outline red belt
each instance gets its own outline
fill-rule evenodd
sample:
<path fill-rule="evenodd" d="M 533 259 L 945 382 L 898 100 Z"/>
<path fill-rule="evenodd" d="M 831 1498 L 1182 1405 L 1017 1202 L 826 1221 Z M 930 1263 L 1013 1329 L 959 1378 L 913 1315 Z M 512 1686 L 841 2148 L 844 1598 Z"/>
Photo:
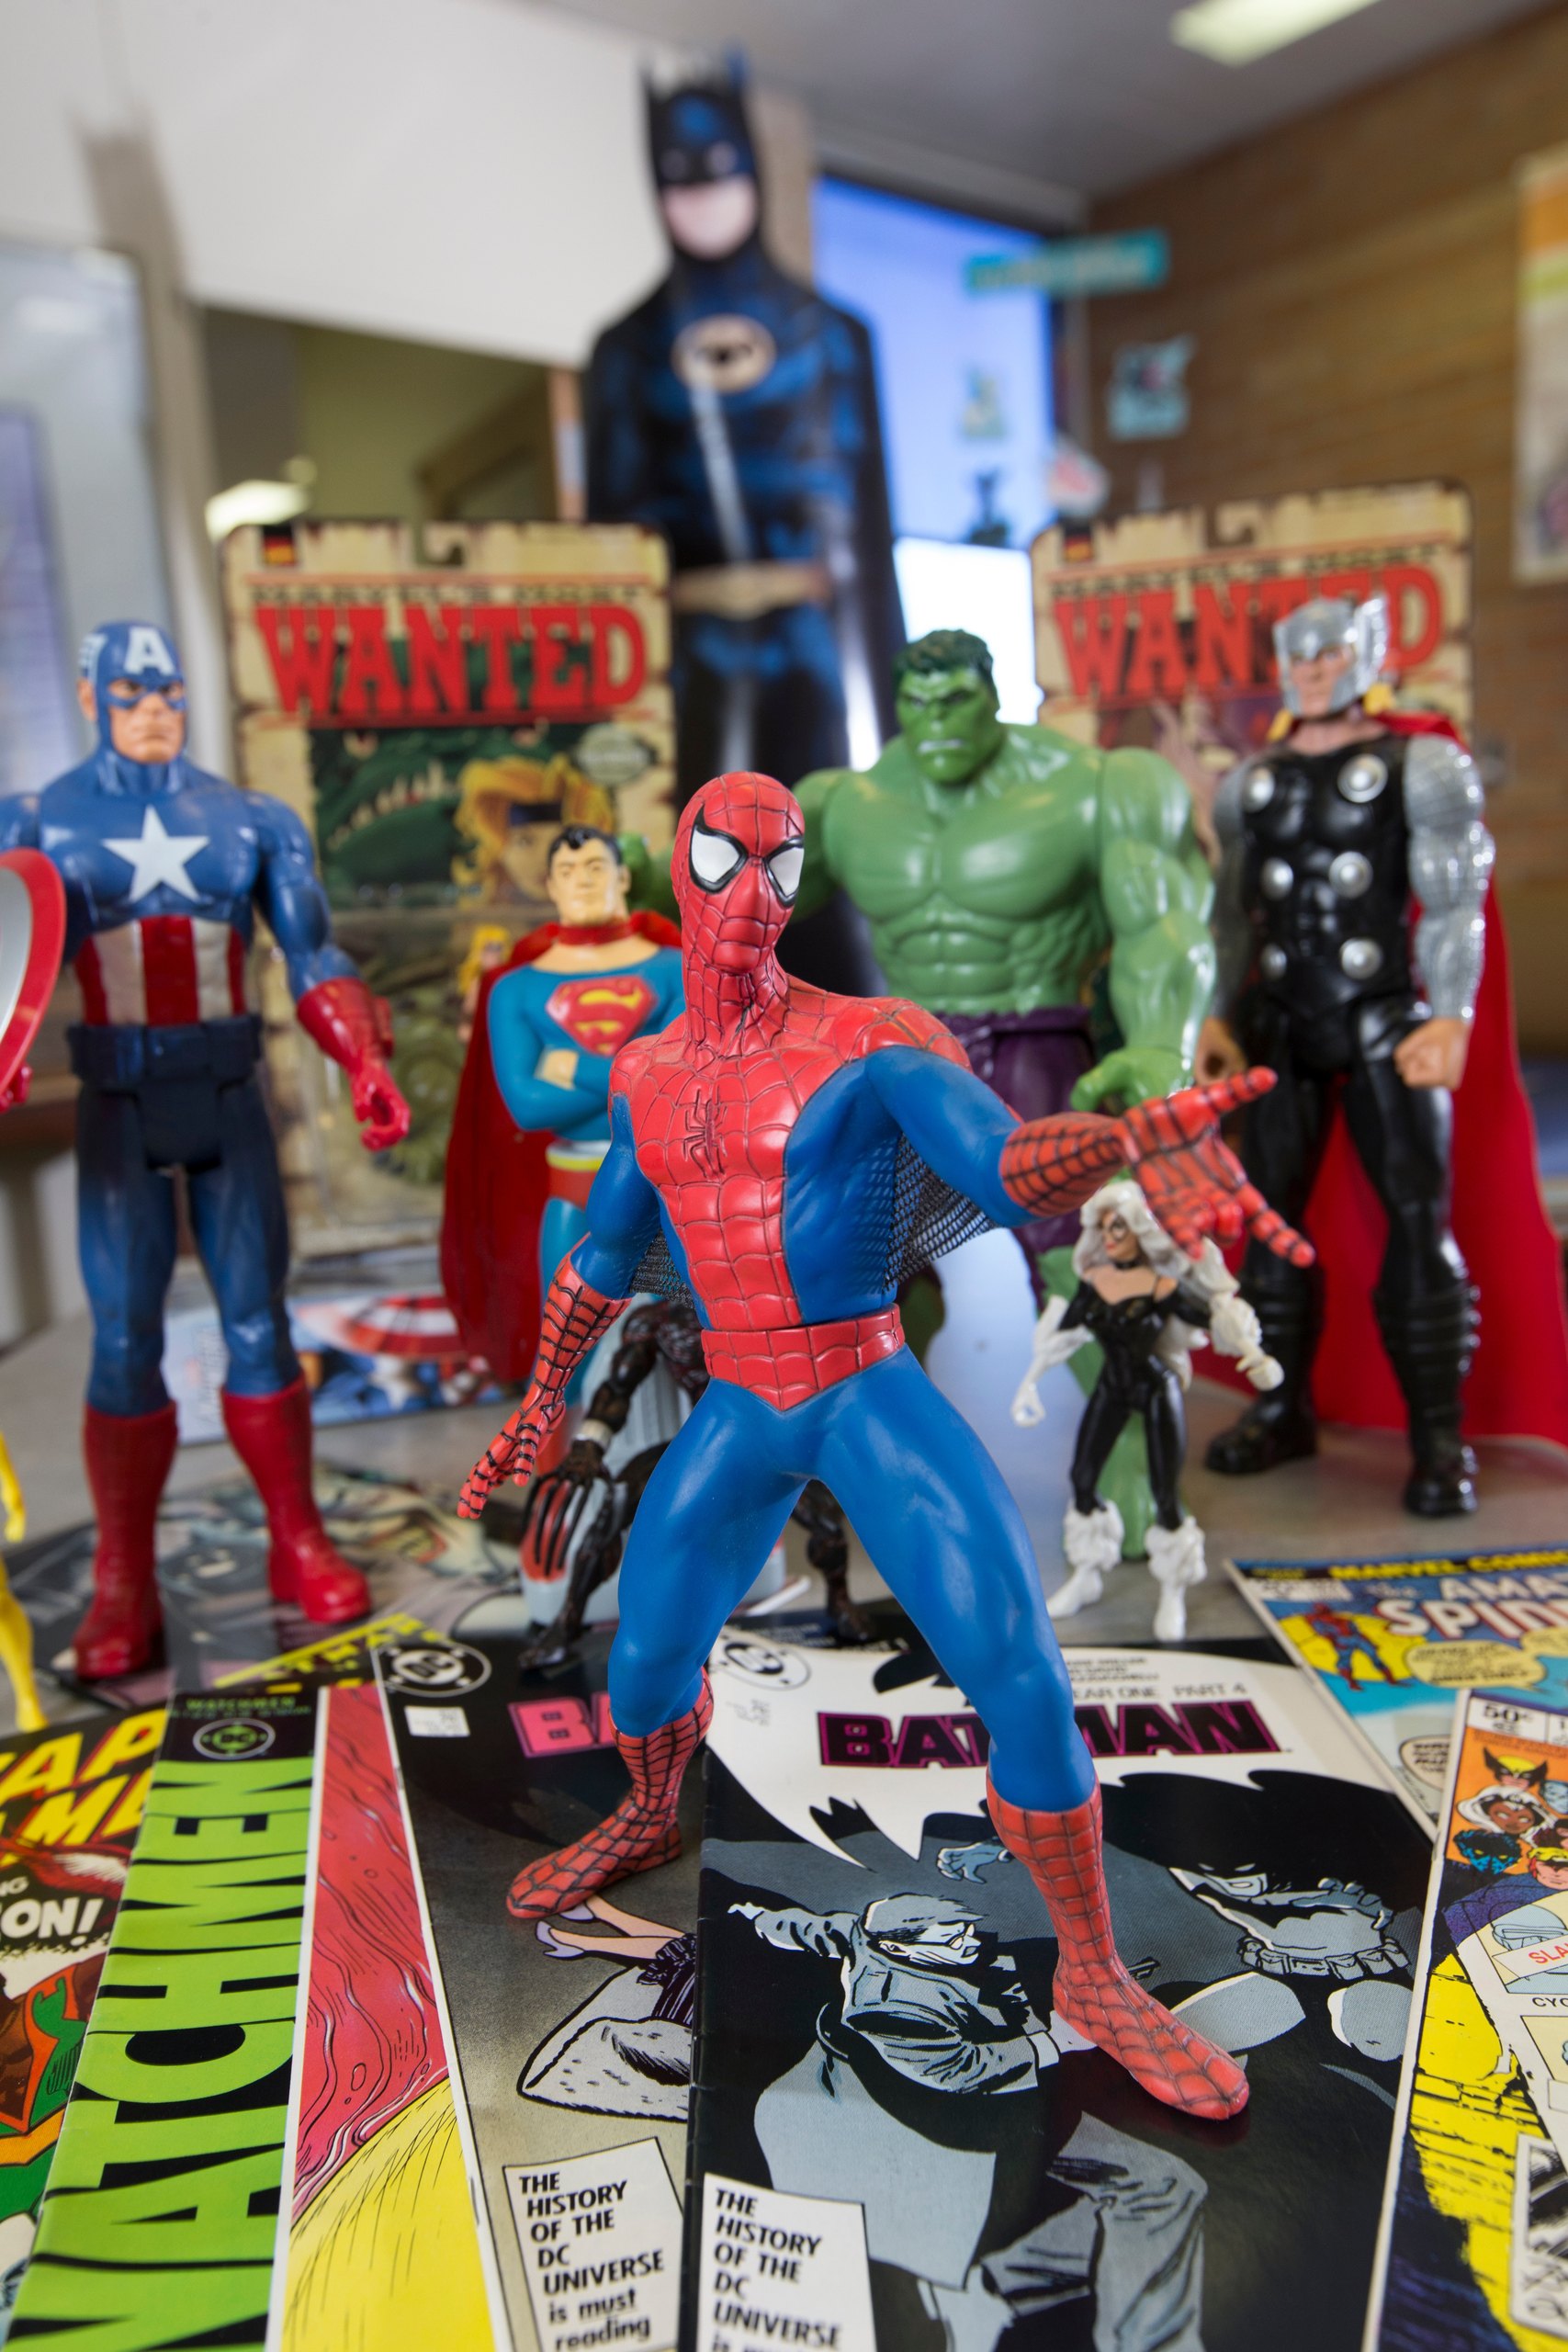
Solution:
<path fill-rule="evenodd" d="M 896 1352 L 905 1344 L 901 1320 L 896 1306 L 869 1315 L 835 1321 L 779 1329 L 702 1332 L 704 1355 L 711 1376 L 736 1384 L 781 1411 L 786 1410 Z"/>

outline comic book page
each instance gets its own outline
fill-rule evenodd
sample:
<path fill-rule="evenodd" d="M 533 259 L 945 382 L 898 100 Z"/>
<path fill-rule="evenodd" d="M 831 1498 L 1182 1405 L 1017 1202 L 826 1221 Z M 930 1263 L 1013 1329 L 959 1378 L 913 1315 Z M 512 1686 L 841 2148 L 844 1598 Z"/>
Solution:
<path fill-rule="evenodd" d="M 1226 1561 L 1227 1570 L 1285 1652 L 1305 1667 L 1393 1780 L 1416 1816 L 1427 1826 L 1437 1819 L 1446 1777 L 1454 1692 L 1470 1685 L 1528 1698 L 1532 1705 L 1568 1706 L 1568 1549 L 1539 1549 L 1382 1562 Z"/>
<path fill-rule="evenodd" d="M 393 1069 L 415 1119 L 407 1141 L 375 1157 L 360 1149 L 339 1073 L 302 1045 L 276 956 L 257 960 L 271 1087 L 298 1253 L 430 1238 L 439 1215 L 446 1148 L 479 975 L 551 911 L 543 891 L 547 844 L 563 824 L 581 822 L 669 841 L 673 751 L 666 552 L 661 538 L 637 526 L 548 523 L 351 523 L 311 520 L 235 531 L 222 551 L 230 659 L 243 784 L 288 801 L 311 826 L 339 940 L 393 1012 Z"/>
<path fill-rule="evenodd" d="M 172 1702 L 42 2205 L 33 2255 L 16 2301 L 12 2340 L 109 2340 L 130 2352 L 206 2339 L 236 2347 L 265 2346 L 295 2084 L 301 1951 L 310 1898 L 317 1786 L 315 1698 L 260 1690 L 178 1695 Z"/>
<path fill-rule="evenodd" d="M 1362 2323 L 1427 1867 L 1427 1840 L 1306 1678 L 1254 1642 L 1188 1653 L 1068 1649 L 1078 1721 L 1096 1758 L 1104 1796 L 1107 1875 L 1121 1949 L 1144 1984 L 1247 2064 L 1250 2107 L 1228 2125 L 1197 2124 L 1159 2106 L 1052 2012 L 1053 1942 L 1039 1894 L 996 1838 L 984 1808 L 985 1730 L 923 1651 L 814 1652 L 732 1628 L 710 1661 L 715 1697 L 702 1878 L 703 1963 L 688 2216 L 686 2337 L 697 2352 L 730 2352 L 762 2340 L 835 2344 L 844 2352 L 1122 2347 L 1122 2352 L 1314 2352 L 1356 2340 Z"/>
<path fill-rule="evenodd" d="M 1466 733 L 1471 713 L 1471 512 L 1468 493 L 1452 485 L 1429 481 L 1224 503 L 1208 515 L 1201 508 L 1051 526 L 1032 543 L 1037 676 L 1047 698 L 1042 716 L 1049 725 L 1102 746 L 1138 745 L 1162 752 L 1187 778 L 1202 834 L 1220 778 L 1241 759 L 1260 749 L 1280 705 L 1272 628 L 1296 605 L 1315 595 L 1386 596 L 1391 620 L 1390 668 L 1406 706 L 1438 710 Z"/>
<path fill-rule="evenodd" d="M 161 1706 L 111 1721 L 54 1724 L 37 1733 L 10 1735 L 0 1757 L 0 2314 L 3 2343 L 37 2230 L 39 2213 L 122 1892 L 165 1717 Z"/>
<path fill-rule="evenodd" d="M 1517 2061 L 1546 2132 L 1568 2163 L 1568 1711 L 1543 1708 L 1523 1700 L 1471 1694 L 1455 1724 L 1459 1745 L 1447 1817 L 1449 1860 L 1472 1869 L 1477 1883 L 1445 1904 L 1444 1925 L 1503 2044 Z"/>
<path fill-rule="evenodd" d="M 1568 1795 L 1568 1713 L 1517 1699 L 1461 1692 L 1423 1928 L 1416 1971 L 1415 2018 L 1402 2076 L 1364 2352 L 1446 2352 L 1455 2344 L 1556 2352 L 1568 2338 L 1568 2179 L 1562 2155 L 1561 1992 L 1552 1989 L 1553 1952 L 1568 1953 L 1559 1897 L 1568 1883 L 1568 1825 L 1555 1810 Z"/>
<path fill-rule="evenodd" d="M 446 2342 L 477 2351 L 493 2342 L 491 2278 L 469 2199 L 468 2177 L 384 1712 L 373 1681 L 359 1680 L 322 1690 L 320 1822 L 294 2129 L 285 2208 L 288 2221 L 273 2293 L 279 2352 L 400 2352 L 407 2346 Z"/>
<path fill-rule="evenodd" d="M 396 1745 L 457 2107 L 474 2172 L 474 2203 L 500 2278 L 511 2342 L 522 2352 L 627 2342 L 651 2352 L 674 2352 L 682 2229 L 677 2187 L 682 2178 L 694 2009 L 699 1775 L 687 1776 L 684 1856 L 548 1922 L 511 1917 L 507 1892 L 520 1867 L 581 1834 L 626 1796 L 626 1773 L 615 1748 L 604 1684 L 610 1634 L 591 1630 L 571 1665 L 517 1676 L 514 1645 L 484 1638 L 381 1646 L 376 1661 Z"/>

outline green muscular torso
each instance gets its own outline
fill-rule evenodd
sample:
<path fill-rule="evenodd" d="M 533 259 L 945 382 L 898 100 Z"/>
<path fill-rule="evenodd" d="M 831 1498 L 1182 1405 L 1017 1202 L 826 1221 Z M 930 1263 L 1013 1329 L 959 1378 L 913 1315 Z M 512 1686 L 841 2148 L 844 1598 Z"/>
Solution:
<path fill-rule="evenodd" d="M 1176 771 L 1155 754 L 1132 749 L 1106 754 L 1044 728 L 1010 726 L 996 752 L 967 783 L 938 785 L 918 766 L 902 736 L 894 739 L 870 771 L 822 770 L 796 787 L 807 821 L 807 856 L 798 905 L 807 912 L 840 884 L 869 920 L 874 950 L 892 991 L 940 1012 L 983 1014 L 1075 1004 L 1108 947 L 1111 1001 L 1126 1044 L 1084 1080 L 1074 1099 L 1086 1105 L 1112 1094 L 1133 1101 L 1189 1080 L 1196 1036 L 1213 989 L 1215 959 L 1206 922 L 1213 889 L 1191 828 L 1188 791 Z"/>

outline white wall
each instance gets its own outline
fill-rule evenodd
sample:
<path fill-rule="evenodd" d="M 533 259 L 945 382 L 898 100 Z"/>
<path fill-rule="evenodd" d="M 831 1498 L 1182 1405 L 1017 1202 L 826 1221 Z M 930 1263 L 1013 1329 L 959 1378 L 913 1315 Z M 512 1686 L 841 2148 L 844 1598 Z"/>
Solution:
<path fill-rule="evenodd" d="M 514 0 L 0 0 L 0 235 L 115 245 L 122 242 L 112 194 L 114 151 L 137 146 L 164 199 L 182 289 L 197 300 L 570 365 L 583 360 L 593 332 L 660 274 L 664 252 L 646 180 L 637 42 Z"/>

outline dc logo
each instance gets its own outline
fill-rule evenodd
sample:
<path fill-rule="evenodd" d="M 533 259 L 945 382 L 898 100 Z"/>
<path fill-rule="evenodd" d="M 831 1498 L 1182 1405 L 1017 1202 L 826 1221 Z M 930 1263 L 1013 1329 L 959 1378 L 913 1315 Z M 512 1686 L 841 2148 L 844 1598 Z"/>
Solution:
<path fill-rule="evenodd" d="M 755 1684 L 781 1688 L 796 1688 L 809 1679 L 809 1668 L 797 1648 L 772 1644 L 746 1634 L 726 1634 L 717 1644 L 709 1664 L 715 1668 L 732 1672 Z"/>
<path fill-rule="evenodd" d="M 470 1691 L 481 1686 L 490 1677 L 491 1665 L 481 1651 L 462 1644 L 438 1645 L 385 1648 L 380 1654 L 386 1679 L 391 1686 L 408 1691 L 455 1693 Z"/>
<path fill-rule="evenodd" d="M 249 1718 L 236 1718 L 205 1724 L 194 1736 L 193 1745 L 196 1752 L 208 1759 L 228 1761 L 247 1759 L 264 1754 L 273 1746 L 276 1735 L 272 1725 Z"/>

